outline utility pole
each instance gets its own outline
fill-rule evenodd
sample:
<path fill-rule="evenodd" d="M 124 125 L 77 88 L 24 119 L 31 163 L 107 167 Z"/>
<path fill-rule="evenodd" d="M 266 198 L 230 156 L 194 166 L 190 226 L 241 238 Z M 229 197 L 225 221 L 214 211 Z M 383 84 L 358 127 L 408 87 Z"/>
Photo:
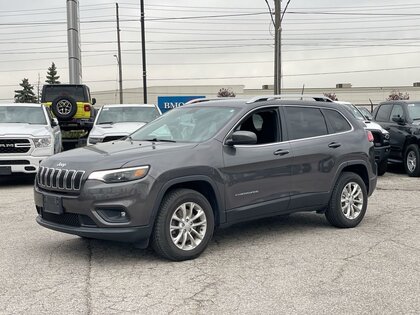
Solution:
<path fill-rule="evenodd" d="M 37 88 L 37 103 L 41 103 L 40 96 L 41 96 L 40 93 L 40 74 L 38 71 L 38 75 Z"/>
<path fill-rule="evenodd" d="M 120 33 L 119 14 L 119 6 L 117 2 L 116 4 L 116 9 L 117 29 L 117 33 L 118 51 L 118 55 L 117 60 L 119 72 L 119 88 L 120 100 L 120 104 L 123 104 L 123 93 L 122 74 L 122 68 L 121 49 Z"/>
<path fill-rule="evenodd" d="M 143 88 L 144 104 L 147 104 L 147 81 L 146 60 L 146 53 L 145 32 L 145 17 L 144 4 L 144 0 L 140 0 L 141 12 L 141 30 L 142 50 L 142 62 L 143 70 L 142 68 L 143 78 Z"/>
<path fill-rule="evenodd" d="M 82 80 L 81 58 L 80 35 L 79 2 L 79 0 L 67 0 L 67 24 L 68 46 L 69 70 L 69 84 L 81 84 Z"/>
<path fill-rule="evenodd" d="M 274 94 L 276 95 L 281 94 L 281 0 L 274 0 L 275 8 L 275 40 L 274 73 Z"/>

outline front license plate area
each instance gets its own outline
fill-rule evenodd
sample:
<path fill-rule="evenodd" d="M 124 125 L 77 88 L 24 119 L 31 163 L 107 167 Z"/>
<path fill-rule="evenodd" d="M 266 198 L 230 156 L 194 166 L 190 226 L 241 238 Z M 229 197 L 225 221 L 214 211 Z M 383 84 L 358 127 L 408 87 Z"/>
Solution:
<path fill-rule="evenodd" d="M 0 175 L 11 175 L 12 173 L 11 167 L 9 166 L 1 166 L 0 169 Z"/>
<path fill-rule="evenodd" d="M 56 214 L 58 215 L 63 214 L 63 210 L 62 201 L 61 197 L 52 196 L 44 195 L 43 200 L 43 206 L 44 204 L 43 210 L 46 212 Z"/>

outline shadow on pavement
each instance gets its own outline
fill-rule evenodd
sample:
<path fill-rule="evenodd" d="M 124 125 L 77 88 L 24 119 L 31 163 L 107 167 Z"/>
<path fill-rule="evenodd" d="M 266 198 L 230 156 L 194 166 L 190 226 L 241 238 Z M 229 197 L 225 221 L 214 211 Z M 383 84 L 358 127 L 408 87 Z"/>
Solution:
<path fill-rule="evenodd" d="M 31 175 L 25 174 L 20 174 L 16 175 L 0 176 L 0 187 L 11 186 L 26 186 L 30 185 L 31 186 L 34 184 L 35 174 L 29 174 Z"/>

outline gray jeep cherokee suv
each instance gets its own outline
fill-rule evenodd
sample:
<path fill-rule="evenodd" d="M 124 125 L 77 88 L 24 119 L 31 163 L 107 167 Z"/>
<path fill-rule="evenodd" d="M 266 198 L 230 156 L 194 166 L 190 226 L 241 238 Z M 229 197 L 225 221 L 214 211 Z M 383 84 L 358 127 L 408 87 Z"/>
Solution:
<path fill-rule="evenodd" d="M 44 160 L 36 177 L 35 190 L 35 202 L 38 214 L 37 222 L 47 228 L 84 237 L 131 242 L 145 248 L 150 243 L 158 254 L 172 260 L 186 260 L 199 256 L 207 246 L 216 227 L 225 227 L 242 221 L 303 211 L 316 211 L 324 214 L 332 225 L 343 228 L 357 227 L 365 215 L 368 198 L 376 187 L 376 168 L 374 157 L 373 137 L 351 113 L 346 106 L 324 102 L 285 100 L 264 97 L 251 100 L 217 100 L 183 106 L 169 112 L 135 132 L 125 140 L 105 143 L 61 153 Z"/>

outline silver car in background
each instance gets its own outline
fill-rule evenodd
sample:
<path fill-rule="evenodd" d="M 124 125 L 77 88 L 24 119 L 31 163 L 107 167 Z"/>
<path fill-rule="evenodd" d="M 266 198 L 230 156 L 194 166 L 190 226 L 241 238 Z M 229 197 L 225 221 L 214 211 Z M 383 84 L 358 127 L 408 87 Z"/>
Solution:
<path fill-rule="evenodd" d="M 162 115 L 160 110 L 156 105 L 150 104 L 113 104 L 111 105 L 105 105 L 101 107 L 96 117 L 93 128 L 90 133 L 88 139 L 88 145 L 118 140 L 127 136 L 151 121 Z"/>

